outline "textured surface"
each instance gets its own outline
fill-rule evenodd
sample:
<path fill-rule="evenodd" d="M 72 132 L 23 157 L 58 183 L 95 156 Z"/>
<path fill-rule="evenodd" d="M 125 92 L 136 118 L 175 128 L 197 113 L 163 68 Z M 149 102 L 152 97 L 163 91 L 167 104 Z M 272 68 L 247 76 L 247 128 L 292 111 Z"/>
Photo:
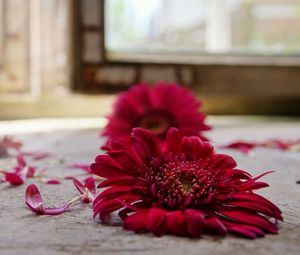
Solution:
<path fill-rule="evenodd" d="M 24 207 L 24 191 L 27 184 L 13 189 L 5 184 L 0 184 L 0 254 L 6 255 L 15 254 L 141 254 L 172 254 L 176 255 L 189 254 L 283 254 L 287 255 L 300 254 L 300 185 L 295 182 L 300 179 L 300 152 L 284 152 L 268 149 L 256 149 L 255 154 L 250 157 L 233 150 L 221 150 L 235 157 L 240 168 L 248 170 L 254 175 L 270 169 L 276 172 L 266 176 L 262 179 L 272 185 L 268 188 L 264 189 L 260 192 L 275 203 L 282 209 L 285 220 L 280 226 L 280 231 L 278 235 L 271 235 L 254 240 L 249 240 L 233 236 L 223 238 L 204 235 L 202 239 L 198 240 L 168 236 L 157 238 L 149 234 L 138 235 L 124 231 L 118 226 L 104 226 L 92 219 L 92 213 L 90 205 L 77 204 L 70 211 L 62 215 L 52 217 L 35 215 Z M 53 157 L 33 163 L 42 167 L 47 166 L 49 175 L 80 175 L 80 170 L 71 170 L 66 167 L 71 163 L 90 163 L 98 152 L 97 148 L 101 145 L 97 130 L 90 129 L 77 131 L 58 131 L 45 133 L 17 135 L 23 141 L 27 150 L 41 150 L 53 153 Z M 258 140 L 268 138 L 300 138 L 300 122 L 276 122 L 251 122 L 243 123 L 223 122 L 218 124 L 215 130 L 211 132 L 210 138 L 218 145 L 240 138 Z M 64 185 L 48 185 L 37 183 L 48 206 L 58 205 L 78 195 L 70 181 L 64 181 Z M 7 167 L 14 162 L 10 159 L 0 159 L 0 168 Z"/>

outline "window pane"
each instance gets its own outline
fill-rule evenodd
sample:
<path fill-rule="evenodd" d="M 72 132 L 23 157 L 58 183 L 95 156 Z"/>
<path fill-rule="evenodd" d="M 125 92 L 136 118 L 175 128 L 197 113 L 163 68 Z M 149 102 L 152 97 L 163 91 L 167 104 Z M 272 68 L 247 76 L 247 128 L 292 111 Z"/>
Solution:
<path fill-rule="evenodd" d="M 105 16 L 106 24 L 105 30 L 106 34 L 105 42 L 108 53 L 145 53 L 174 54 L 216 53 L 269 54 L 287 55 L 300 53 L 300 0 L 174 0 L 108 0 L 106 4 Z"/>

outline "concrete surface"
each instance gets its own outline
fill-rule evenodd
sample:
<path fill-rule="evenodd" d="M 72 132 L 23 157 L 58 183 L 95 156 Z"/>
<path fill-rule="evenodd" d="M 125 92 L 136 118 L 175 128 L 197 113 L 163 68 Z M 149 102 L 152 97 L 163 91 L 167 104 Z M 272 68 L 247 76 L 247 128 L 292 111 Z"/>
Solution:
<path fill-rule="evenodd" d="M 265 176 L 263 180 L 272 185 L 260 192 L 275 203 L 282 209 L 285 220 L 280 226 L 279 235 L 270 235 L 254 240 L 250 240 L 234 236 L 229 236 L 222 238 L 205 235 L 202 239 L 196 240 L 171 236 L 166 236 L 158 238 L 148 234 L 137 235 L 131 232 L 126 232 L 119 226 L 104 226 L 92 218 L 92 211 L 90 205 L 77 204 L 70 211 L 60 216 L 37 216 L 30 211 L 26 209 L 24 202 L 24 191 L 28 183 L 16 188 L 9 187 L 5 184 L 0 184 L 0 255 L 30 254 L 46 255 L 81 254 L 157 254 L 189 255 L 216 254 L 223 255 L 232 254 L 283 254 L 287 255 L 300 254 L 300 185 L 295 182 L 300 179 L 300 152 L 284 152 L 268 149 L 255 149 L 255 155 L 250 157 L 233 150 L 221 150 L 235 157 L 241 169 L 245 169 L 255 175 L 268 170 L 275 170 L 275 173 Z M 52 157 L 34 163 L 42 167 L 47 166 L 49 175 L 77 175 L 82 173 L 78 170 L 70 170 L 66 166 L 71 163 L 91 163 L 98 152 L 97 148 L 103 143 L 98 136 L 99 131 L 94 129 L 88 129 L 17 135 L 25 144 L 25 149 L 32 150 L 41 150 L 53 153 Z M 300 122 L 259 122 L 253 123 L 248 121 L 244 123 L 220 123 L 210 135 L 215 144 L 220 144 L 241 138 L 245 139 L 286 138 L 296 139 L 300 137 Z M 73 187 L 70 181 L 64 181 L 63 185 L 48 185 L 37 183 L 48 206 L 59 205 L 77 195 L 77 191 Z M 12 164 L 12 159 L 0 159 L 0 168 L 7 167 Z"/>

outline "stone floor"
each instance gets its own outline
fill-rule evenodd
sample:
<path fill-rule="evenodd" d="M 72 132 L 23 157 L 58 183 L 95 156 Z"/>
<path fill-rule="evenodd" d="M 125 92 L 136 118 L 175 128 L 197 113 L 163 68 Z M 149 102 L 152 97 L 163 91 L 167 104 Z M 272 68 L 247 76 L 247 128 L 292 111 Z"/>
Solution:
<path fill-rule="evenodd" d="M 69 254 L 171 254 L 175 255 L 226 254 L 278 254 L 293 255 L 300 254 L 300 185 L 295 182 L 300 179 L 300 152 L 285 152 L 269 149 L 256 149 L 255 154 L 250 157 L 233 150 L 221 150 L 235 157 L 241 169 L 246 169 L 254 175 L 269 170 L 275 170 L 275 173 L 265 176 L 263 180 L 270 184 L 269 188 L 263 189 L 260 193 L 270 199 L 282 209 L 285 220 L 280 226 L 279 235 L 271 235 L 254 240 L 250 240 L 234 236 L 228 236 L 224 238 L 208 236 L 198 240 L 168 236 L 158 238 L 148 234 L 137 235 L 130 232 L 123 231 L 120 226 L 103 226 L 93 219 L 90 205 L 78 204 L 71 208 L 69 212 L 59 216 L 36 216 L 30 211 L 26 209 L 24 202 L 24 191 L 27 184 L 14 188 L 4 184 L 0 184 L 0 254 L 6 255 L 21 254 L 56 255 Z M 51 152 L 54 156 L 34 163 L 41 167 L 47 167 L 48 175 L 78 175 L 81 171 L 68 169 L 67 165 L 71 163 L 90 163 L 99 152 L 98 148 L 102 143 L 97 129 L 75 129 L 58 131 L 22 134 L 20 129 L 16 137 L 23 141 L 27 150 L 39 150 Z M 294 139 L 300 137 L 300 122 L 282 121 L 263 121 L 250 119 L 235 121 L 223 119 L 221 122 L 217 120 L 215 129 L 211 132 L 210 137 L 214 143 L 218 145 L 241 138 L 245 139 L 286 138 Z M 59 205 L 78 194 L 70 182 L 66 180 L 62 185 L 48 185 L 37 183 L 48 206 Z M 7 167 L 12 164 L 12 159 L 0 159 L 0 168 Z"/>

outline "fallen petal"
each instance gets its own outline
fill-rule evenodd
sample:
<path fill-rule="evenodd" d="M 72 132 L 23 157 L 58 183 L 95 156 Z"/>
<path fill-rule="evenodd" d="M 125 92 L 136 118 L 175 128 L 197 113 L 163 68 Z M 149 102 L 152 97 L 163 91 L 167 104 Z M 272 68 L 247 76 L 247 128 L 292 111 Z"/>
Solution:
<path fill-rule="evenodd" d="M 45 182 L 48 184 L 56 185 L 61 184 L 61 181 L 56 179 L 50 179 Z"/>
<path fill-rule="evenodd" d="M 25 177 L 20 175 L 21 174 L 13 173 L 5 173 L 5 181 L 10 183 L 11 185 L 18 186 L 23 184 L 26 178 Z"/>
<path fill-rule="evenodd" d="M 30 208 L 29 209 L 37 214 L 42 215 L 58 215 L 63 213 L 66 212 L 71 205 L 76 202 L 81 198 L 77 197 L 68 202 L 60 207 L 54 208 L 44 208 L 43 205 L 43 200 L 41 196 L 40 192 L 35 184 L 30 184 L 27 188 L 25 192 L 26 205 Z"/>
<path fill-rule="evenodd" d="M 258 146 L 258 144 L 254 142 L 237 141 L 235 142 L 233 142 L 226 145 L 221 146 L 221 148 L 226 148 L 239 150 L 241 152 L 247 154 L 256 147 Z"/>
<path fill-rule="evenodd" d="M 26 188 L 25 195 L 25 197 L 26 205 L 34 212 L 38 214 L 44 214 L 44 211 L 42 206 L 43 202 L 40 192 L 37 187 L 36 185 L 32 184 Z"/>
<path fill-rule="evenodd" d="M 78 164 L 76 163 L 71 165 L 70 164 L 69 168 L 79 169 L 84 171 L 85 172 L 90 174 L 91 172 L 90 165 L 84 164 Z"/>
<path fill-rule="evenodd" d="M 47 152 L 38 151 L 36 152 L 23 152 L 21 153 L 22 155 L 31 157 L 34 160 L 40 160 L 51 156 L 51 154 Z"/>

